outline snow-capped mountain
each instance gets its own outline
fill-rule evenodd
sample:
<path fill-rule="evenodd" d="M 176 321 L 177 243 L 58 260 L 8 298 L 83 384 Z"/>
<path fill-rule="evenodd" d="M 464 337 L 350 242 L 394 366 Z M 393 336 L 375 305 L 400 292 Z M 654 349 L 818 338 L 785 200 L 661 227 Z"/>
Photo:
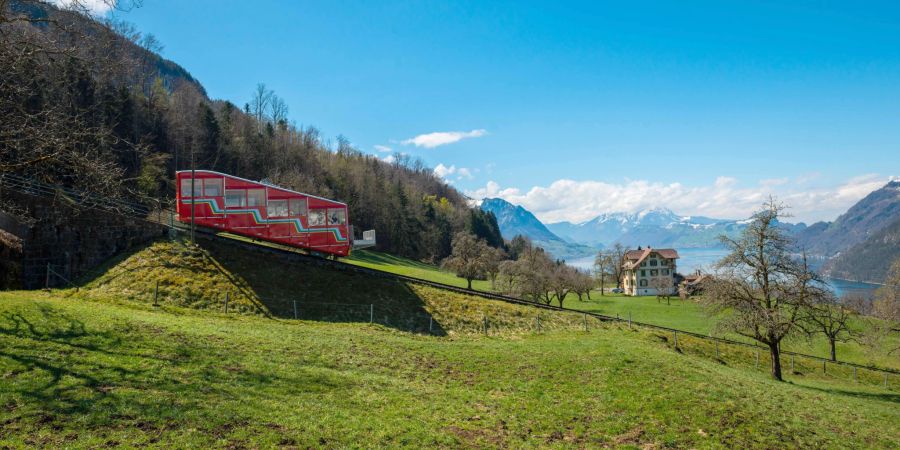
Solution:
<path fill-rule="evenodd" d="M 588 221 L 576 224 L 565 222 L 548 224 L 547 228 L 555 234 L 570 242 L 588 245 L 608 245 L 618 242 L 628 245 L 648 245 L 658 247 L 664 246 L 684 248 L 689 247 L 712 247 L 718 245 L 718 236 L 723 234 L 735 235 L 745 226 L 737 220 L 717 219 L 699 216 L 680 216 L 666 208 L 654 208 L 632 213 L 608 213 L 602 214 Z"/>
<path fill-rule="evenodd" d="M 483 199 L 480 206 L 482 210 L 489 211 L 494 214 L 503 237 L 508 240 L 518 235 L 526 236 L 539 246 L 543 248 L 556 257 L 565 259 L 579 257 L 594 254 L 598 250 L 598 246 L 589 246 L 567 241 L 554 234 L 529 211 L 520 206 L 514 205 L 502 199 L 496 198 Z"/>

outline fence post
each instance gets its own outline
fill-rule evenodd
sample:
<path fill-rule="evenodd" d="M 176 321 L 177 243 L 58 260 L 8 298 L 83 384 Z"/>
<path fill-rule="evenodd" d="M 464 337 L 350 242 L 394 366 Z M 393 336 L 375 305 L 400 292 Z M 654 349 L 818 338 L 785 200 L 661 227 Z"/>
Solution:
<path fill-rule="evenodd" d="M 758 368 L 759 366 L 759 349 L 758 347 L 754 347 L 756 348 L 755 361 L 755 368 Z"/>
<path fill-rule="evenodd" d="M 541 330 L 541 325 L 540 316 L 538 316 L 536 318 L 537 326 L 537 330 L 540 334 Z"/>
<path fill-rule="evenodd" d="M 854 382 L 857 382 L 857 368 L 855 365 L 853 368 L 853 376 Z"/>
<path fill-rule="evenodd" d="M 887 386 L 888 373 L 884 371 L 883 377 L 883 382 L 885 389 Z"/>
<path fill-rule="evenodd" d="M 158 306 L 158 298 L 159 286 L 159 282 L 157 279 L 155 283 L 154 295 L 153 306 Z"/>
<path fill-rule="evenodd" d="M 823 359 L 823 373 L 826 373 L 826 370 L 827 360 Z"/>
<path fill-rule="evenodd" d="M 293 300 L 293 306 L 294 318 L 297 319 L 298 319 L 298 314 L 297 301 L 295 300 Z"/>
<path fill-rule="evenodd" d="M 631 311 L 629 311 L 628 316 L 628 321 L 629 329 L 633 328 L 632 327 L 632 315 Z"/>
<path fill-rule="evenodd" d="M 50 287 L 50 263 L 48 262 L 46 266 L 45 288 L 45 289 L 49 289 Z"/>
<path fill-rule="evenodd" d="M 230 297 L 230 291 L 226 291 L 224 307 L 224 311 L 227 315 L 228 311 L 228 305 Z"/>
<path fill-rule="evenodd" d="M 483 321 L 482 319 L 483 325 L 483 332 L 486 336 L 488 333 L 488 324 L 487 319 L 485 314 L 483 314 Z"/>
<path fill-rule="evenodd" d="M 429 316 L 429 326 L 428 330 L 430 334 L 432 333 L 433 329 L 433 316 Z"/>
<path fill-rule="evenodd" d="M 583 317 L 584 331 L 589 331 L 588 328 L 587 313 L 583 314 Z"/>
<path fill-rule="evenodd" d="M 674 347 L 676 351 L 678 348 L 678 344 L 677 331 L 674 331 Z"/>
<path fill-rule="evenodd" d="M 719 342 L 717 339 L 715 342 L 715 351 L 716 357 L 718 360 L 720 356 L 719 347 Z"/>
<path fill-rule="evenodd" d="M 791 368 L 791 372 L 793 373 L 795 372 L 794 367 L 794 356 L 795 355 L 791 354 L 791 358 L 790 362 Z"/>
<path fill-rule="evenodd" d="M 370 324 L 373 323 L 374 323 L 374 304 L 370 304 Z"/>

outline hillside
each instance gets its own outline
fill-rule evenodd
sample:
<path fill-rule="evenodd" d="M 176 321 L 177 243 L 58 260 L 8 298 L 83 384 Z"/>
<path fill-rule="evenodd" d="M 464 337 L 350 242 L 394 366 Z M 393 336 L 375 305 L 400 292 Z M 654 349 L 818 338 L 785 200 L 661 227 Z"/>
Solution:
<path fill-rule="evenodd" d="M 805 230 L 797 234 L 797 246 L 813 255 L 829 258 L 834 256 L 867 239 L 896 220 L 900 219 L 900 181 L 891 181 L 883 187 L 869 194 L 850 208 L 833 222 L 819 222 L 811 225 Z"/>
<path fill-rule="evenodd" d="M 302 319 L 342 322 L 373 322 L 396 329 L 440 335 L 483 333 L 484 320 L 488 321 L 489 333 L 511 333 L 530 332 L 539 316 L 543 329 L 583 328 L 582 317 L 576 314 L 553 314 L 530 308 L 453 293 L 415 284 L 316 266 L 311 263 L 300 263 L 265 253 L 250 252 L 227 242 L 198 239 L 196 248 L 181 240 L 163 240 L 111 261 L 85 280 L 81 289 L 73 296 L 112 301 L 124 300 L 152 303 L 159 282 L 158 301 L 161 306 L 223 312 L 225 308 L 225 295 L 229 294 L 229 312 L 272 317 L 293 318 L 295 313 Z"/>
<path fill-rule="evenodd" d="M 366 444 L 378 447 L 507 447 L 764 448 L 783 447 L 896 448 L 900 443 L 896 424 L 900 419 L 896 391 L 819 378 L 814 367 L 806 367 L 787 384 L 770 381 L 763 370 L 732 362 L 735 354 L 724 353 L 725 364 L 693 354 L 688 340 L 683 354 L 676 352 L 659 336 L 617 327 L 506 338 L 447 339 L 392 332 L 377 325 L 278 320 L 252 315 L 224 315 L 179 308 L 154 309 L 145 303 L 87 301 L 38 292 L 0 293 L 0 371 L 5 375 L 0 390 L 1 445 L 13 447 L 288 447 L 343 448 Z"/>
<path fill-rule="evenodd" d="M 502 199 L 496 198 L 483 199 L 480 207 L 484 211 L 491 212 L 496 218 L 501 233 L 505 239 L 510 240 L 517 235 L 528 237 L 532 242 L 541 247 L 557 258 L 568 259 L 594 254 L 600 247 L 567 242 L 552 232 L 529 211 L 520 206 L 514 205 Z"/>
<path fill-rule="evenodd" d="M 160 42 L 122 22 L 101 23 L 40 1 L 17 0 L 0 4 L 0 106 L 0 136 L 22 136 L 0 141 L 0 171 L 51 184 L 61 185 L 102 198 L 122 198 L 154 207 L 172 202 L 174 171 L 193 167 L 219 171 L 254 180 L 266 180 L 277 185 L 348 203 L 351 222 L 357 230 L 377 229 L 379 249 L 419 260 L 437 261 L 449 255 L 451 235 L 466 229 L 500 246 L 493 218 L 470 206 L 462 194 L 432 173 L 422 162 L 400 154 L 391 163 L 353 147 L 346 137 L 327 138 L 312 126 L 295 127 L 287 117 L 288 105 L 263 84 L 246 86 L 246 101 L 238 104 L 208 98 L 202 85 L 180 66 L 159 56 Z M 35 227 L 50 229 L 67 217 L 51 217 L 44 208 L 2 196 L 0 209 Z M 49 259 L 58 260 L 79 250 L 59 247 Z M 316 118 L 296 118 L 299 123 L 314 123 Z M 35 51 L 16 51 L 26 44 Z"/>
<path fill-rule="evenodd" d="M 868 236 L 866 239 L 844 251 L 826 263 L 823 269 L 829 276 L 850 280 L 856 280 L 880 283 L 884 282 L 891 263 L 900 257 L 900 216 L 893 222 Z"/>

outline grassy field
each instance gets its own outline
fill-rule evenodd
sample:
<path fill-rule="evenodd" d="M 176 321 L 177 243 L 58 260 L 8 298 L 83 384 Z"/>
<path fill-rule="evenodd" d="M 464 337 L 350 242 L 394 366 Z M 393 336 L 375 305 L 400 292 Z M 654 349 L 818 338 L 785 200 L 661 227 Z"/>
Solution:
<path fill-rule="evenodd" d="M 570 331 L 496 337 L 472 335 L 438 337 L 409 333 L 378 325 L 289 320 L 254 314 L 228 314 L 173 305 L 155 308 L 143 300 L 79 297 L 68 293 L 14 292 L 0 294 L 0 446 L 61 448 L 121 446 L 182 447 L 494 447 L 769 448 L 780 447 L 897 448 L 900 444 L 899 380 L 891 380 L 891 389 L 822 376 L 815 369 L 791 375 L 787 384 L 768 380 L 764 368 L 755 370 L 735 354 L 724 354 L 722 362 L 695 354 L 703 343 L 684 342 L 687 350 L 676 352 L 664 336 L 611 324 L 588 332 Z"/>
<path fill-rule="evenodd" d="M 707 315 L 697 301 L 682 301 L 674 298 L 670 304 L 652 297 L 632 297 L 616 294 L 607 294 L 601 297 L 598 292 L 593 292 L 590 300 L 584 297 L 580 300 L 575 294 L 568 294 L 563 305 L 568 308 L 627 318 L 631 316 L 632 320 L 704 334 L 715 333 L 715 319 Z M 373 251 L 354 252 L 347 262 L 399 274 L 465 287 L 465 280 L 457 277 L 453 273 L 441 270 L 435 266 Z M 880 349 L 871 349 L 852 341 L 837 344 L 838 359 L 861 364 L 900 369 L 900 355 L 890 355 Z M 819 336 L 812 339 L 797 338 L 785 343 L 784 348 L 790 350 L 827 358 L 829 354 L 827 341 Z M 490 281 L 474 281 L 473 286 L 477 290 L 490 291 Z M 895 348 L 899 343 L 895 337 L 884 343 L 885 348 Z M 724 337 L 747 342 L 751 341 L 736 335 L 727 335 Z"/>

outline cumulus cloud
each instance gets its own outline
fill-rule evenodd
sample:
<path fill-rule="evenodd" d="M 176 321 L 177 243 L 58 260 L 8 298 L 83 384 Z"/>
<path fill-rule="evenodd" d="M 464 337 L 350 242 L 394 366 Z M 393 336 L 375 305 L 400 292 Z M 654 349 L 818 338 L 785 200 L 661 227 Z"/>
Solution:
<path fill-rule="evenodd" d="M 832 220 L 870 192 L 884 186 L 891 178 L 872 174 L 852 178 L 832 186 L 812 189 L 799 186 L 798 180 L 785 182 L 761 181 L 755 186 L 739 188 L 737 179 L 719 176 L 711 185 L 691 187 L 678 183 L 662 183 L 643 180 L 631 180 L 618 184 L 596 181 L 556 180 L 548 186 L 534 186 L 526 192 L 516 188 L 502 188 L 497 182 L 489 181 L 484 187 L 465 193 L 475 199 L 498 197 L 522 206 L 531 211 L 541 220 L 549 223 L 561 221 L 582 222 L 607 212 L 633 212 L 654 207 L 665 207 L 684 215 L 701 215 L 716 218 L 740 219 L 748 217 L 772 194 L 788 205 L 794 221 L 814 222 L 820 220 Z"/>
<path fill-rule="evenodd" d="M 119 0 L 51 0 L 52 3 L 61 8 L 68 9 L 73 9 L 86 12 L 92 15 L 99 16 L 103 15 L 115 7 Z"/>
<path fill-rule="evenodd" d="M 486 135 L 487 131 L 483 129 L 477 129 L 466 132 L 462 131 L 436 132 L 418 135 L 412 138 L 401 141 L 402 145 L 414 145 L 417 147 L 432 148 L 457 142 L 463 139 L 480 137 Z"/>
<path fill-rule="evenodd" d="M 383 145 L 374 145 L 374 149 L 379 152 L 384 153 L 389 153 L 393 151 L 391 147 Z"/>
<path fill-rule="evenodd" d="M 458 168 L 454 165 L 447 166 L 440 162 L 433 170 L 434 175 L 445 180 L 449 180 L 452 175 L 456 175 L 456 180 L 470 179 L 469 180 L 474 178 L 472 169 L 462 167 Z"/>
<path fill-rule="evenodd" d="M 382 160 L 383 161 L 390 164 L 393 164 L 398 159 L 393 155 L 388 155 L 383 158 L 381 158 Z"/>

